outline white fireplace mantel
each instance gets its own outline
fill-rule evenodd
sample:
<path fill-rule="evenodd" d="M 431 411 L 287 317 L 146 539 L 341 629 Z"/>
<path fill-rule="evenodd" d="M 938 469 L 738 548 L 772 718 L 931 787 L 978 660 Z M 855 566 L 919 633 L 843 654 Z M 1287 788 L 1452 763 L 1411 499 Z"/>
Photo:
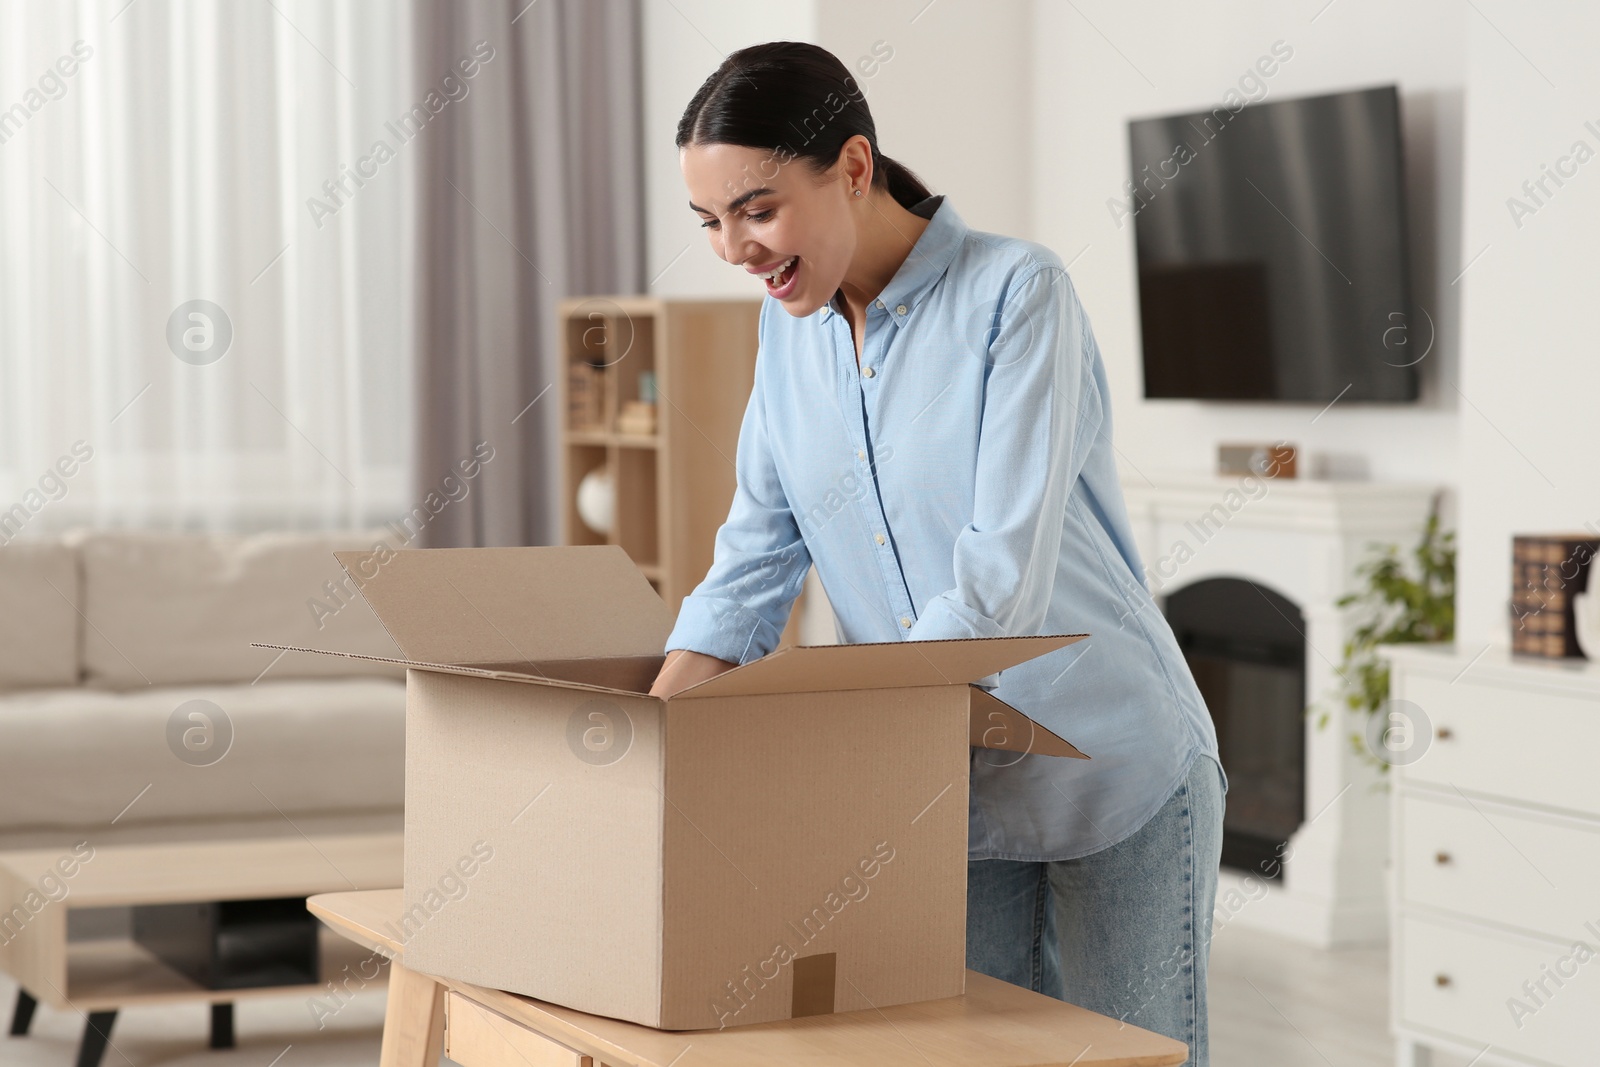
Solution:
<path fill-rule="evenodd" d="M 1306 702 L 1334 710 L 1328 726 L 1319 729 L 1316 714 L 1306 717 L 1306 821 L 1288 844 L 1282 881 L 1269 882 L 1257 872 L 1224 871 L 1218 889 L 1216 928 L 1234 922 L 1266 929 L 1320 946 L 1382 942 L 1387 930 L 1384 869 L 1387 853 L 1387 823 L 1383 776 L 1353 748 L 1349 737 L 1365 723 L 1338 704 L 1338 666 L 1355 621 L 1335 600 L 1357 586 L 1356 566 L 1372 556 L 1374 543 L 1396 543 L 1406 552 L 1418 541 L 1437 486 L 1407 484 L 1172 475 L 1152 478 L 1131 474 L 1122 486 L 1150 588 L 1158 600 L 1193 582 L 1219 577 L 1246 578 L 1293 601 L 1303 612 L 1307 645 Z"/>

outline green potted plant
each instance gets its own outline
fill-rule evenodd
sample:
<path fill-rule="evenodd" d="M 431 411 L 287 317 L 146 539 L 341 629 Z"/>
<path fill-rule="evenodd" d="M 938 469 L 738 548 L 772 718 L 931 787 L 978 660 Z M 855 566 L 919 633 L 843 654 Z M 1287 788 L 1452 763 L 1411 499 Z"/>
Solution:
<path fill-rule="evenodd" d="M 1377 646 L 1387 644 L 1452 641 L 1454 635 L 1456 558 L 1455 533 L 1440 529 L 1440 500 L 1435 497 L 1420 538 L 1406 558 L 1397 544 L 1379 545 L 1373 557 L 1356 567 L 1361 585 L 1335 602 L 1341 607 L 1358 607 L 1359 624 L 1343 648 L 1343 661 L 1338 671 L 1344 683 L 1338 696 L 1351 712 L 1373 715 L 1389 697 L 1390 672 L 1388 664 L 1377 655 Z M 1362 731 L 1351 734 L 1355 749 L 1387 770 L 1387 764 L 1368 753 Z M 1331 710 L 1323 706 L 1317 719 L 1318 728 L 1325 728 L 1331 720 Z"/>

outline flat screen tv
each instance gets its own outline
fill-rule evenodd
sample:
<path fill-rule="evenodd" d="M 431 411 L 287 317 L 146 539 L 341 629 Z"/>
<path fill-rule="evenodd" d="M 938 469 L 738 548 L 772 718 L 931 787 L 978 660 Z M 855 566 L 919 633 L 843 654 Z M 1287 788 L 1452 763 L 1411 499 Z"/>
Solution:
<path fill-rule="evenodd" d="M 1431 322 L 1415 322 L 1409 284 L 1398 92 L 1387 87 L 1132 121 L 1128 124 L 1133 183 L 1120 207 L 1131 213 L 1135 229 L 1145 397 L 1326 403 L 1341 401 L 1412 401 L 1418 397 L 1417 358 L 1431 340 Z"/>

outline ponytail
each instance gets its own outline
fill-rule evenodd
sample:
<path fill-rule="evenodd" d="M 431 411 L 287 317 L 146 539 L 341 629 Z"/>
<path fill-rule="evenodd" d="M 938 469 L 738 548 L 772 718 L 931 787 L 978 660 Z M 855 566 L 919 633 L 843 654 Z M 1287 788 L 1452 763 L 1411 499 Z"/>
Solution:
<path fill-rule="evenodd" d="M 872 186 L 885 190 L 900 205 L 909 209 L 928 197 L 933 195 L 918 176 L 904 165 L 875 151 L 875 173 Z"/>

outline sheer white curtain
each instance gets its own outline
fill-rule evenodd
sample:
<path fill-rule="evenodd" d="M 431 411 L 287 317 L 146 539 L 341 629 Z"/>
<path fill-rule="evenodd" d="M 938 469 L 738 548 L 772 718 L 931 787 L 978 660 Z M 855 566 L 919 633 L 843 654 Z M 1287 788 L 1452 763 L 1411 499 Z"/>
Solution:
<path fill-rule="evenodd" d="M 85 0 L 0 3 L 0 541 L 80 524 L 224 530 L 376 524 L 407 509 L 411 460 L 415 162 L 427 130 L 406 142 L 398 123 L 426 94 L 413 75 L 412 4 L 395 0 Z"/>

